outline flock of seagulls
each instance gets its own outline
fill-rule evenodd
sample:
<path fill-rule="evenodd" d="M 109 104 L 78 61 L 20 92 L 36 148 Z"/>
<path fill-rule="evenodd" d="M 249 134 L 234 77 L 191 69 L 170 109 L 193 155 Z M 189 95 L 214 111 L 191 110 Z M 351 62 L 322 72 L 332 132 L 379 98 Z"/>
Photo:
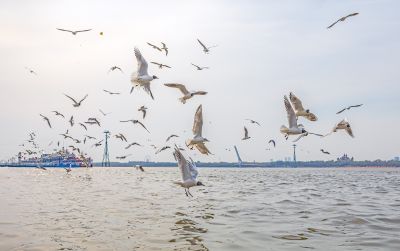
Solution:
<path fill-rule="evenodd" d="M 286 140 L 291 136 L 299 136 L 292 142 L 296 142 L 309 134 L 321 137 L 325 137 L 339 130 L 344 130 L 352 137 L 354 137 L 350 123 L 345 119 L 336 124 L 332 130 L 327 134 L 323 135 L 307 131 L 303 124 L 298 123 L 299 118 L 314 122 L 318 121 L 317 117 L 308 107 L 304 108 L 303 103 L 294 93 L 290 92 L 288 96 L 284 96 L 284 105 L 286 112 L 288 124 L 280 126 L 280 131 L 284 136 Z M 158 147 L 153 144 L 151 146 L 156 150 L 155 154 L 171 149 L 174 157 L 178 163 L 179 169 L 182 175 L 182 181 L 174 183 L 184 188 L 186 196 L 192 196 L 189 190 L 190 187 L 197 186 L 204 186 L 201 182 L 197 180 L 198 172 L 195 162 L 191 158 L 187 159 L 182 153 L 185 149 L 176 145 L 166 145 Z M 139 49 L 135 47 L 134 52 L 137 63 L 137 69 L 132 73 L 130 78 L 131 86 L 131 94 L 134 89 L 141 88 L 154 100 L 154 96 L 151 90 L 151 86 L 154 80 L 158 79 L 157 75 L 150 74 L 148 70 L 148 63 Z M 192 129 L 193 137 L 185 141 L 187 148 L 191 150 L 197 149 L 202 154 L 207 155 L 212 154 L 209 150 L 206 145 L 210 141 L 202 135 L 203 119 L 203 106 L 199 105 L 195 111 L 193 125 Z M 166 87 L 178 89 L 182 95 L 179 100 L 183 105 L 195 96 L 200 96 L 207 95 L 207 91 L 189 91 L 185 85 L 180 83 L 163 83 Z M 85 144 L 89 140 L 96 140 L 91 147 L 98 147 L 102 145 L 104 140 L 97 141 L 96 137 L 85 134 L 83 140 L 72 137 L 67 129 L 66 133 L 60 134 L 64 139 L 72 140 L 75 144 Z M 77 123 L 84 131 L 89 131 L 88 126 L 93 125 L 101 126 L 100 120 L 94 117 L 90 117 L 85 121 Z M 127 150 L 134 146 L 139 147 L 143 147 L 143 145 L 137 142 L 128 143 L 127 137 L 122 133 L 118 133 L 113 136 L 121 142 L 127 144 L 124 148 Z M 150 47 L 168 56 L 169 50 L 166 44 L 162 42 L 158 45 L 147 42 Z M 72 107 L 79 108 L 88 97 L 88 93 L 80 101 L 66 94 L 63 95 L 73 102 Z M 135 125 L 140 125 L 147 133 L 151 133 L 143 123 L 137 119 L 131 119 L 127 120 L 120 120 L 120 123 L 131 123 Z M 208 46 L 197 38 L 198 43 L 205 54 L 209 54 L 211 49 L 219 45 Z M 71 30 L 57 28 L 57 30 L 70 33 L 73 35 L 90 31 L 93 29 Z M 330 29 L 339 22 L 343 22 L 348 18 L 358 15 L 358 13 L 352 13 L 339 19 L 326 28 Z M 144 104 L 136 110 L 142 113 L 142 119 L 145 120 L 148 109 Z M 155 65 L 160 69 L 166 68 L 171 69 L 172 67 L 168 65 L 150 60 L 151 64 Z M 114 65 L 109 68 L 108 73 L 118 71 L 122 74 L 125 72 L 118 66 Z M 82 158 L 85 158 L 79 147 L 70 144 L 69 148 L 79 153 Z M 345 107 L 336 113 L 339 114 L 347 110 L 362 106 L 362 104 Z M 250 140 L 248 127 L 244 126 L 244 134 L 242 140 Z M 206 66 L 201 66 L 191 63 L 198 72 L 210 68 Z M 35 140 L 35 134 L 31 133 L 28 142 L 33 144 L 38 149 Z M 179 135 L 172 134 L 166 138 L 165 143 L 170 142 L 172 138 L 180 139 Z M 39 114 L 51 129 L 52 127 L 49 117 Z M 54 116 L 64 119 L 66 118 L 60 111 L 53 110 Z M 268 144 L 275 149 L 277 142 L 273 139 L 269 139 Z M 120 95 L 120 92 L 115 92 L 103 89 L 103 91 L 110 95 Z M 245 119 L 250 123 L 261 127 L 260 123 L 252 119 Z M 71 128 L 75 125 L 73 114 L 68 121 Z M 30 155 L 38 153 L 38 151 L 27 149 L 25 153 Z M 115 158 L 123 160 L 133 154 L 126 154 Z M 111 113 L 99 109 L 99 111 L 104 117 Z M 26 67 L 30 74 L 37 75 L 35 71 Z M 324 154 L 331 154 L 327 150 L 319 149 Z M 71 168 L 66 168 L 66 172 L 71 172 Z M 138 167 L 138 169 L 144 171 L 143 167 Z M 57 142 L 58 147 L 61 142 Z M 103 35 L 102 31 L 99 35 Z"/>

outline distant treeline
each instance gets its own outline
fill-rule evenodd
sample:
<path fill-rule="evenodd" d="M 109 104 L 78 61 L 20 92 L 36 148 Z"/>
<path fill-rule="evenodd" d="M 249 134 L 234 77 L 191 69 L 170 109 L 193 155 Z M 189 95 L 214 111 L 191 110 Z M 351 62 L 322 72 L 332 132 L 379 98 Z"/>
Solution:
<path fill-rule="evenodd" d="M 243 167 L 264 167 L 268 168 L 281 167 L 400 167 L 400 161 L 391 160 L 387 161 L 379 160 L 373 161 L 306 161 L 290 162 L 286 161 L 264 162 L 244 162 L 240 165 Z M 150 162 L 133 161 L 129 162 L 112 162 L 109 164 L 113 167 L 132 167 L 136 165 L 141 165 L 145 167 L 176 167 L 178 163 L 174 162 Z M 232 162 L 198 162 L 195 164 L 199 167 L 239 167 L 238 163 Z M 101 163 L 94 163 L 94 166 L 101 166 Z"/>

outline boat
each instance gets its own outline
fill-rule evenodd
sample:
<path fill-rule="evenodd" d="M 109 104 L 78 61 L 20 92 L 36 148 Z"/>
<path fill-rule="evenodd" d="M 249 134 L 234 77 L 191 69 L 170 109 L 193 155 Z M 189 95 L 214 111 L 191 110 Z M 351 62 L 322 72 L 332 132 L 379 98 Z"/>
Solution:
<path fill-rule="evenodd" d="M 87 167 L 93 167 L 93 163 L 92 158 L 81 155 L 77 156 L 72 152 L 68 152 L 70 151 L 64 149 L 59 151 L 51 153 L 44 153 L 39 157 L 35 157 L 25 158 L 21 151 L 18 155 L 18 162 L 12 162 L 2 163 L 0 166 L 17 167 L 42 167 L 46 168 L 47 167 L 64 168 L 68 167 L 72 168 Z"/>

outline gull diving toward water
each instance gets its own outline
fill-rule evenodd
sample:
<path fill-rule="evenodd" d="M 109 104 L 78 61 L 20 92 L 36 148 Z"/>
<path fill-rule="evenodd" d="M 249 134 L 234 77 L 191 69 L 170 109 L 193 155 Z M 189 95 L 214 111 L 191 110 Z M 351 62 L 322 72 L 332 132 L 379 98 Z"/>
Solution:
<path fill-rule="evenodd" d="M 156 75 L 150 76 L 148 73 L 148 65 L 146 61 L 140 52 L 136 47 L 134 50 L 135 54 L 138 64 L 138 68 L 136 72 L 132 73 L 131 78 L 131 83 L 135 86 L 142 86 L 144 89 L 151 97 L 154 101 L 154 98 L 150 88 L 150 82 L 155 79 L 159 79 Z"/>
<path fill-rule="evenodd" d="M 330 152 L 323 150 L 325 149 L 320 149 L 321 152 L 325 154 L 330 154 Z"/>
<path fill-rule="evenodd" d="M 83 98 L 78 102 L 73 98 L 65 94 L 63 94 L 74 102 L 73 106 L 76 107 L 82 106 L 81 105 L 81 104 L 88 96 L 88 94 L 85 95 L 84 98 Z"/>
<path fill-rule="evenodd" d="M 52 128 L 49 118 L 41 114 L 39 114 L 47 123 L 50 128 Z"/>
<path fill-rule="evenodd" d="M 329 26 L 326 28 L 329 29 L 331 28 L 339 22 L 342 21 L 342 22 L 346 20 L 347 18 L 358 15 L 360 13 L 354 13 L 350 14 L 346 16 L 342 17 L 333 23 Z"/>
<path fill-rule="evenodd" d="M 148 111 L 146 111 L 148 108 L 144 106 L 142 106 L 137 110 L 140 111 L 141 111 L 143 115 L 143 119 L 145 119 L 146 115 L 146 112 Z"/>
<path fill-rule="evenodd" d="M 167 57 L 168 53 L 168 48 L 165 43 L 161 42 L 162 46 L 161 50 L 164 50 L 166 54 L 165 54 Z"/>
<path fill-rule="evenodd" d="M 317 117 L 312 113 L 311 114 L 309 109 L 305 110 L 303 107 L 302 102 L 291 92 L 290 91 L 289 97 L 292 104 L 294 108 L 295 113 L 297 117 L 302 116 L 311 121 L 317 121 Z"/>
<path fill-rule="evenodd" d="M 247 140 L 251 138 L 251 137 L 248 136 L 248 130 L 245 126 L 244 128 L 244 138 L 243 136 L 242 140 Z"/>
<path fill-rule="evenodd" d="M 170 135 L 168 138 L 167 136 L 166 142 L 168 142 L 171 138 L 176 137 L 180 137 L 177 135 L 174 134 Z"/>
<path fill-rule="evenodd" d="M 349 106 L 337 112 L 336 114 L 339 114 L 346 110 L 351 110 L 349 109 L 354 108 L 362 106 L 364 104 L 358 104 L 360 105 L 355 105 Z"/>
<path fill-rule="evenodd" d="M 214 47 L 217 47 L 217 45 L 212 46 L 208 47 L 203 44 L 199 39 L 197 39 L 198 43 L 202 46 L 203 50 L 204 53 L 208 54 L 210 52 L 209 48 L 210 49 Z"/>
<path fill-rule="evenodd" d="M 142 123 L 138 120 L 130 119 L 132 120 L 119 121 L 123 123 L 128 122 L 132 122 L 134 124 L 139 124 L 149 133 L 150 133 L 146 127 L 145 127 L 143 123 Z"/>
<path fill-rule="evenodd" d="M 201 67 L 192 63 L 191 63 L 193 66 L 197 68 L 197 70 L 209 69 L 209 67 Z"/>
<path fill-rule="evenodd" d="M 168 68 L 172 68 L 170 66 L 160 63 L 158 63 L 153 61 L 149 62 L 156 65 L 161 69 L 165 67 Z"/>
<path fill-rule="evenodd" d="M 297 120 L 296 115 L 286 95 L 284 97 L 284 103 L 287 114 L 288 121 L 289 125 L 289 127 L 282 125 L 280 129 L 280 132 L 285 135 L 286 140 L 287 139 L 289 135 L 296 135 L 306 133 L 306 131 L 301 124 L 299 125 L 297 124 Z"/>
<path fill-rule="evenodd" d="M 189 195 L 193 197 L 189 190 L 190 187 L 199 186 L 204 186 L 202 182 L 198 181 L 197 180 L 198 172 L 197 168 L 195 164 L 192 160 L 190 162 L 186 160 L 184 156 L 182 154 L 177 146 L 175 146 L 175 149 L 173 154 L 178 163 L 178 166 L 180 170 L 182 177 L 182 181 L 176 182 L 173 183 L 179 185 L 184 188 L 185 188 L 185 192 L 186 196 L 190 196 Z"/>
<path fill-rule="evenodd" d="M 57 111 L 53 111 L 51 112 L 55 113 L 56 116 L 60 116 L 64 118 L 65 118 L 63 114 L 62 114 Z"/>
<path fill-rule="evenodd" d="M 337 130 L 345 130 L 350 136 L 354 138 L 354 137 L 351 126 L 347 120 L 348 119 L 343 119 L 343 120 L 336 124 L 330 133 L 329 133 L 324 136 L 327 136 L 335 132 L 337 132 Z"/>
<path fill-rule="evenodd" d="M 111 71 L 119 70 L 122 74 L 123 73 L 122 69 L 120 67 L 116 66 L 112 66 L 112 68 L 111 66 L 108 72 L 109 73 Z"/>
<path fill-rule="evenodd" d="M 103 89 L 103 91 L 110 94 L 111 95 L 118 95 L 121 93 L 117 92 L 113 92 Z"/>
<path fill-rule="evenodd" d="M 245 119 L 251 122 L 249 123 L 256 124 L 259 126 L 260 126 L 260 123 L 254 120 L 250 119 Z"/>
<path fill-rule="evenodd" d="M 191 139 L 187 140 L 186 144 L 192 151 L 194 146 L 195 147 L 201 152 L 201 153 L 206 155 L 211 154 L 210 152 L 205 145 L 205 142 L 209 142 L 209 140 L 205 138 L 202 137 L 203 116 L 202 115 L 202 105 L 199 105 L 199 106 L 196 111 L 195 115 L 194 120 L 192 131 L 194 135 L 193 139 Z"/>
<path fill-rule="evenodd" d="M 78 33 L 91 31 L 93 29 L 80 30 L 72 31 L 74 30 L 69 30 L 57 28 L 55 29 L 62 31 L 69 32 L 73 35 L 77 35 Z"/>
<path fill-rule="evenodd" d="M 185 85 L 176 83 L 166 83 L 165 86 L 174 88 L 178 88 L 184 96 L 178 99 L 184 104 L 185 104 L 187 100 L 191 98 L 195 95 L 205 95 L 208 93 L 204 91 L 200 91 L 190 92 L 186 89 Z"/>

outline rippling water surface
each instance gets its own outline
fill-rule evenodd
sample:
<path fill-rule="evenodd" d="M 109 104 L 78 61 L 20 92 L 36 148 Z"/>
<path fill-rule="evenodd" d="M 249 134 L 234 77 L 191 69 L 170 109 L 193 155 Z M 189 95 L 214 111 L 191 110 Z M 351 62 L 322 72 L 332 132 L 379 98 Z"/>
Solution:
<path fill-rule="evenodd" d="M 0 168 L 0 250 L 292 250 L 400 250 L 400 169 L 374 168 L 356 169 L 244 169 L 230 168 L 220 169 L 200 168 L 200 180 L 207 186 L 191 189 L 194 198 L 185 197 L 184 190 L 171 183 L 181 178 L 177 168 L 148 168 L 143 173 L 132 168 L 109 168 L 75 169 L 68 175 L 61 169 L 46 170 L 17 168 Z"/>

